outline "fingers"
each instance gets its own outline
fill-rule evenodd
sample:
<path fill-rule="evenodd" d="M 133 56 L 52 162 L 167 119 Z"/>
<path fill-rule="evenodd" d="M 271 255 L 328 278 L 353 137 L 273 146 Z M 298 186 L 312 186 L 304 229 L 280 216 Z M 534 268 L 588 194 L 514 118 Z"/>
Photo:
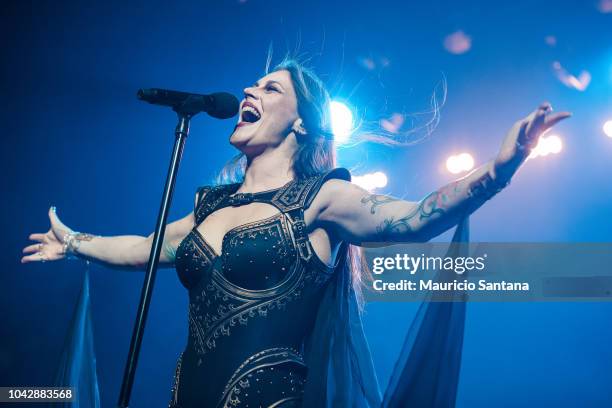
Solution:
<path fill-rule="evenodd" d="M 568 118 L 572 116 L 572 112 L 561 112 L 547 116 L 545 121 L 543 125 L 545 129 L 549 129 L 554 126 L 561 121 Z"/>
<path fill-rule="evenodd" d="M 21 263 L 35 262 L 35 261 L 39 260 L 39 257 L 35 254 L 33 255 L 25 256 L 21 258 Z"/>
<path fill-rule="evenodd" d="M 66 228 L 65 224 L 60 220 L 58 214 L 57 216 L 57 211 L 55 206 L 51 206 L 49 210 L 49 216 L 52 228 Z"/>
<path fill-rule="evenodd" d="M 528 134 L 536 134 L 540 133 L 544 130 L 543 126 L 545 122 L 546 116 L 552 108 L 549 103 L 544 103 L 534 112 L 532 120 L 529 123 L 527 130 L 526 130 Z"/>
<path fill-rule="evenodd" d="M 49 233 L 50 235 L 50 239 L 60 241 L 60 242 L 65 238 L 66 234 L 72 230 L 64 224 L 59 218 L 57 214 L 56 207 L 52 206 L 49 210 L 49 216 L 51 225 L 51 229 Z"/>
<path fill-rule="evenodd" d="M 535 110 L 522 120 L 515 123 L 516 138 L 515 142 L 520 151 L 528 152 L 534 148 L 540 137 L 543 134 L 559 122 L 571 116 L 570 112 L 561 112 L 552 114 L 552 105 L 548 102 L 544 102 Z"/>
<path fill-rule="evenodd" d="M 33 233 L 35 234 L 31 234 L 28 238 L 31 240 L 35 241 L 39 241 L 40 242 L 44 240 L 45 236 L 45 234 L 43 233 Z"/>
<path fill-rule="evenodd" d="M 21 263 L 36 262 L 44 262 L 47 260 L 45 256 L 45 255 L 40 252 L 31 255 L 25 256 L 21 258 Z"/>
<path fill-rule="evenodd" d="M 525 118 L 524 122 L 528 122 L 528 126 L 524 130 L 528 139 L 536 138 L 561 121 L 571 116 L 571 112 L 560 112 L 555 114 L 551 114 L 552 110 L 552 105 L 548 102 L 543 102 L 538 108 Z"/>
<path fill-rule="evenodd" d="M 541 104 L 540 105 L 537 110 L 540 111 L 551 112 L 552 110 L 552 105 L 547 101 L 546 101 Z"/>
<path fill-rule="evenodd" d="M 56 208 L 57 207 L 53 206 L 49 208 L 48 212 L 51 224 L 52 224 L 52 226 L 59 224 L 62 224 L 57 215 Z"/>
<path fill-rule="evenodd" d="M 21 257 L 21 263 L 36 262 L 46 262 L 44 261 L 59 259 L 57 255 L 54 248 L 48 248 L 51 250 L 45 250 L 47 244 L 53 244 L 58 242 L 53 232 L 53 228 L 64 226 L 56 215 L 56 208 L 53 206 L 49 208 L 48 214 L 51 224 L 51 229 L 46 233 L 36 233 L 30 234 L 28 238 L 33 241 L 38 241 L 37 243 L 26 246 L 22 251 L 25 254 L 31 254 Z"/>
<path fill-rule="evenodd" d="M 552 110 L 552 106 L 547 102 L 542 103 L 542 104 L 523 119 L 517 123 L 523 133 L 523 137 L 529 137 L 529 135 L 533 135 L 537 132 L 533 132 L 543 125 L 546 114 Z"/>
<path fill-rule="evenodd" d="M 551 112 L 552 112 L 552 105 L 548 102 L 543 102 L 533 111 L 522 120 L 525 121 L 533 121 L 537 116 Z"/>
<path fill-rule="evenodd" d="M 25 254 L 28 253 L 32 253 L 42 251 L 43 247 L 43 244 L 41 243 L 37 243 L 39 244 L 33 244 L 28 246 L 24 248 L 22 252 Z"/>

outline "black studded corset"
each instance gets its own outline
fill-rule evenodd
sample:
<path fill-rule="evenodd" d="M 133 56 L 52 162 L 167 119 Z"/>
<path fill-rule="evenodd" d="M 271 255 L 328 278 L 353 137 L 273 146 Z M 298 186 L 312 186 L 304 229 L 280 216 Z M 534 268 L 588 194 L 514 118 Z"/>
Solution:
<path fill-rule="evenodd" d="M 281 188 L 253 194 L 235 194 L 239 184 L 199 188 L 194 215 L 197 224 L 180 244 L 176 253 L 176 267 L 180 280 L 189 292 L 189 336 L 186 348 L 177 364 L 170 407 L 300 407 L 307 368 L 303 356 L 304 341 L 314 324 L 318 305 L 326 284 L 335 270 L 321 261 L 312 249 L 304 220 L 304 210 L 311 203 L 323 182 L 332 177 L 345 178 L 350 177 L 345 169 L 337 169 L 327 173 L 292 181 Z M 220 208 L 245 205 L 252 202 L 263 202 L 274 206 L 280 211 L 273 216 L 233 228 L 223 237 L 221 254 L 217 254 L 196 228 L 207 216 Z"/>

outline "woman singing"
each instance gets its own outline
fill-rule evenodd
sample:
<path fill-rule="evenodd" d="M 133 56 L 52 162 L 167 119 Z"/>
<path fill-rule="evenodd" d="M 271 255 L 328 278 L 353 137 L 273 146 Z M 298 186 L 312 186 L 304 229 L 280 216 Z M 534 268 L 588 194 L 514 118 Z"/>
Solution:
<path fill-rule="evenodd" d="M 335 154 L 328 113 L 329 96 L 318 77 L 298 63 L 288 59 L 244 91 L 239 119 L 229 141 L 243 156 L 233 166 L 241 172 L 239 182 L 197 188 L 194 211 L 166 227 L 161 264 L 176 267 L 179 278 L 189 293 L 189 338 L 177 364 L 169 407 L 380 407 L 379 389 L 361 324 L 358 305 L 361 271 L 356 260 L 356 247 L 365 242 L 425 242 L 452 227 L 505 187 L 538 141 L 541 134 L 571 114 L 564 112 L 553 114 L 547 102 L 511 127 L 496 157 L 465 176 L 414 202 L 373 194 L 351 183 L 348 170 L 335 167 Z M 116 267 L 145 268 L 153 237 L 127 236 L 103 237 L 73 231 L 61 222 L 53 207 L 49 212 L 51 230 L 29 236 L 38 243 L 25 247 L 22 262 L 59 260 L 72 255 Z"/>

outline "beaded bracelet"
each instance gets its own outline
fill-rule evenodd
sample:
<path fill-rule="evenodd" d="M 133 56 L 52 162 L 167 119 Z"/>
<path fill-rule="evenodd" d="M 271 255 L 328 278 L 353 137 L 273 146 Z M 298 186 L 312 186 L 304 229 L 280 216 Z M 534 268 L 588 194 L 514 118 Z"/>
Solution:
<path fill-rule="evenodd" d="M 78 245 L 75 248 L 74 242 L 79 232 L 74 231 L 70 231 L 65 234 L 62 240 L 63 244 L 63 248 L 62 252 L 66 257 L 68 259 L 77 259 L 76 252 Z"/>

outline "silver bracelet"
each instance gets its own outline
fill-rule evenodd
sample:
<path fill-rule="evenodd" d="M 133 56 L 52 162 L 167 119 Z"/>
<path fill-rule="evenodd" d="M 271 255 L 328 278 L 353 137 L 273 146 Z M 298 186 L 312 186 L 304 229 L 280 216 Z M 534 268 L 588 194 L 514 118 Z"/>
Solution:
<path fill-rule="evenodd" d="M 69 231 L 69 232 L 65 234 L 62 241 L 63 243 L 63 248 L 62 253 L 65 255 L 66 259 L 77 259 L 76 250 L 79 245 L 75 246 L 74 242 L 78 233 L 80 232 L 73 231 Z"/>

